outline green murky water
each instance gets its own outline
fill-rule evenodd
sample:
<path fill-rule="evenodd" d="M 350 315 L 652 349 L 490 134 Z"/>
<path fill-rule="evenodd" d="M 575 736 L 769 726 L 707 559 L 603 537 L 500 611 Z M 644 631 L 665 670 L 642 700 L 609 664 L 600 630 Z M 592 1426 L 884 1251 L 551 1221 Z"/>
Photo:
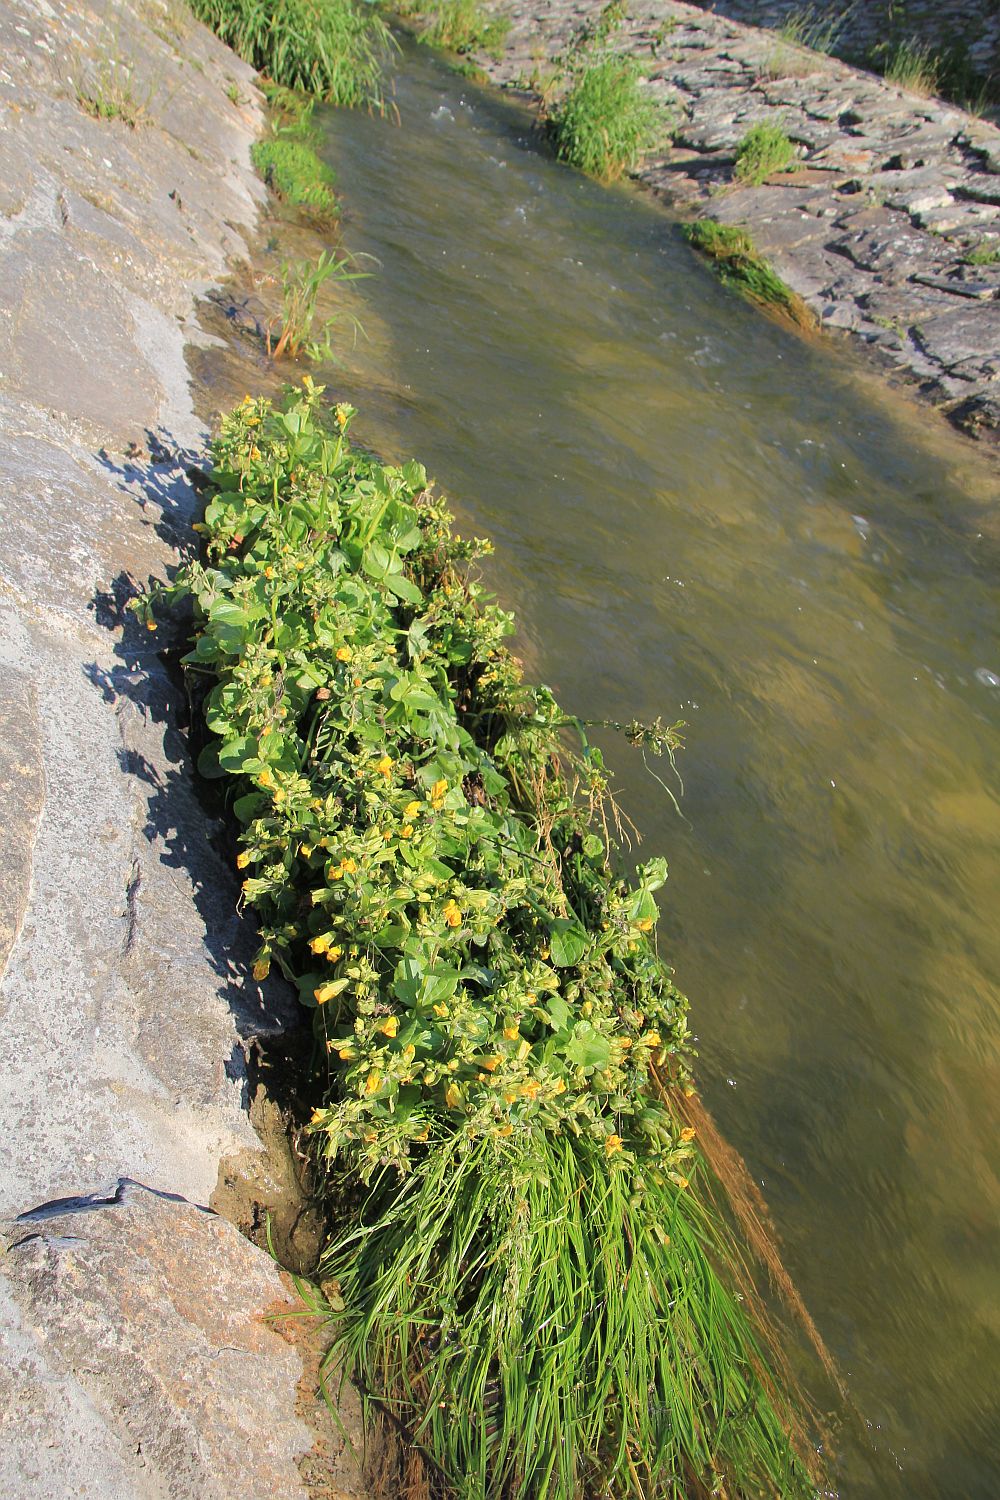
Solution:
<path fill-rule="evenodd" d="M 665 933 L 700 1036 L 705 1097 L 769 1196 L 793 1275 L 842 1369 L 863 1421 L 841 1425 L 834 1483 L 841 1496 L 992 1499 L 1000 1493 L 1000 613 L 997 470 L 930 416 L 890 397 L 843 355 L 804 344 L 719 290 L 660 212 L 628 191 L 604 191 L 546 159 L 519 113 L 408 48 L 397 81 L 402 127 L 348 113 L 322 120 L 346 205 L 345 244 L 375 258 L 359 309 L 369 336 L 333 380 L 361 409 L 358 433 L 389 456 L 419 456 L 454 499 L 464 527 L 496 539 L 492 582 L 519 617 L 526 663 L 583 716 L 685 719 L 683 822 L 626 748 L 611 749 L 627 805 L 652 850 L 671 859 Z"/>

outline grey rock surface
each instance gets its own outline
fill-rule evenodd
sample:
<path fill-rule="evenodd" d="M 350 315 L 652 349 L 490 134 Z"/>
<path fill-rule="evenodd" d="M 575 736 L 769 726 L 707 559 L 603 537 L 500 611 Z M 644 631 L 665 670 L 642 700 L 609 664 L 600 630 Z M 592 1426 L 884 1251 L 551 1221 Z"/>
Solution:
<path fill-rule="evenodd" d="M 64 1477 L 84 1482 L 83 1494 L 169 1497 L 173 1500 L 229 1500 L 233 1496 L 294 1498 L 304 1493 L 293 1457 L 302 1446 L 302 1432 L 289 1396 L 301 1373 L 300 1361 L 274 1331 L 273 1320 L 295 1307 L 267 1261 L 223 1219 L 193 1206 L 126 1183 L 108 1200 L 54 1205 L 17 1222 L 3 1265 L 8 1344 L 17 1361 L 7 1375 L 13 1387 L 0 1406 L 0 1475 L 4 1494 L 58 1495 Z M 99 1449 L 86 1446 L 106 1432 L 113 1438 L 111 1472 L 98 1476 Z M 73 1419 L 66 1430 L 52 1426 L 50 1402 L 55 1391 Z"/>
<path fill-rule="evenodd" d="M 0 1217 L 10 1228 L 0 1266 L 0 1493 L 9 1498 L 300 1496 L 314 1435 L 297 1410 L 301 1362 L 263 1312 L 287 1294 L 271 1259 L 205 1210 L 223 1157 L 259 1146 L 245 1113 L 245 1040 L 286 1023 L 292 1003 L 277 985 L 261 989 L 248 978 L 254 935 L 236 916 L 237 885 L 222 828 L 199 802 L 180 725 L 185 697 L 161 655 L 164 641 L 137 626 L 125 603 L 152 578 L 166 577 L 191 546 L 195 497 L 186 473 L 207 438 L 195 416 L 184 348 L 198 333 L 194 298 L 246 257 L 264 192 L 248 161 L 263 116 L 252 73 L 173 0 L 120 0 L 90 9 L 67 0 L 9 0 L 0 10 L 0 914 Z M 141 110 L 138 125 L 89 117 L 77 96 L 109 86 L 109 66 Z M 88 1211 L 33 1212 L 57 1199 L 81 1200 Z"/>
<path fill-rule="evenodd" d="M 634 0 L 612 44 L 642 62 L 650 95 L 665 107 L 672 137 L 642 161 L 635 176 L 687 216 L 702 215 L 745 227 L 781 277 L 803 298 L 825 328 L 848 329 L 974 435 L 999 438 L 989 415 L 998 408 L 1000 341 L 994 314 L 1000 292 L 1000 128 L 939 100 L 919 97 L 838 60 L 740 22 L 747 19 L 780 26 L 793 11 L 784 1 L 726 0 L 709 10 L 671 0 Z M 582 26 L 596 22 L 602 0 L 494 0 L 489 9 L 512 22 L 501 61 L 482 53 L 476 60 L 497 83 L 532 92 L 532 82 L 556 67 Z M 780 126 L 796 146 L 794 171 L 774 175 L 760 188 L 748 188 L 733 181 L 734 153 L 747 131 L 761 121 Z M 980 7 L 972 7 L 994 46 L 1000 23 Z M 858 24 L 878 7 L 853 6 L 850 25 Z M 931 33 L 935 7 L 917 6 Z M 930 321 L 941 325 L 932 337 L 923 336 Z M 953 306 L 960 297 L 970 305 L 959 315 Z M 966 289 L 970 278 L 980 287 L 973 299 Z"/>

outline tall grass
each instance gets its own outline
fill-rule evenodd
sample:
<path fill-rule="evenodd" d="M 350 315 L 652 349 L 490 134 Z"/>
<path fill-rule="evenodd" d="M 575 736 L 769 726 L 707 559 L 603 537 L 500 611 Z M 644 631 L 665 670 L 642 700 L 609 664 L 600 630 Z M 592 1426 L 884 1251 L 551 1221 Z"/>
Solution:
<path fill-rule="evenodd" d="M 585 65 L 551 113 L 549 124 L 559 158 L 604 182 L 614 181 L 635 166 L 643 152 L 655 146 L 660 130 L 660 110 L 642 87 L 643 70 L 634 59 L 612 52 Z"/>
<path fill-rule="evenodd" d="M 335 105 L 383 110 L 382 57 L 391 43 L 391 35 L 382 17 L 372 8 L 363 9 L 352 0 L 190 0 L 194 13 L 243 58 L 280 85 L 313 94 Z"/>
<path fill-rule="evenodd" d="M 337 1283 L 344 1307 L 330 1364 L 346 1361 L 371 1401 L 394 1417 L 444 1474 L 449 1491 L 467 1500 L 630 1496 L 687 1497 L 703 1481 L 718 1494 L 808 1496 L 812 1487 L 787 1438 L 796 1421 L 774 1385 L 748 1314 L 721 1280 L 716 1266 L 731 1253 L 692 1191 L 669 1185 L 639 1207 L 630 1176 L 607 1172 L 605 1153 L 594 1141 L 538 1132 L 510 1144 L 442 1136 L 408 1177 L 387 1170 L 374 1182 L 357 1221 L 335 1238 L 320 1264 L 323 1279 Z"/>
<path fill-rule="evenodd" d="M 401 0 L 393 7 L 402 18 L 424 22 L 418 33 L 418 39 L 425 44 L 462 55 L 472 51 L 486 51 L 498 59 L 511 24 L 508 17 L 492 17 L 477 0 Z"/>
<path fill-rule="evenodd" d="M 321 252 L 317 261 L 288 262 L 282 265 L 282 312 L 272 322 L 267 331 L 267 353 L 274 359 L 298 357 L 302 355 L 314 360 L 333 357 L 330 339 L 331 331 L 342 315 L 337 314 L 323 322 L 318 332 L 314 335 L 320 290 L 329 282 L 343 283 L 361 278 L 367 274 L 353 269 L 347 255 L 339 259 L 332 253 Z M 276 326 L 280 329 L 276 338 L 271 339 Z"/>
<path fill-rule="evenodd" d="M 750 129 L 738 144 L 734 161 L 734 176 L 740 182 L 749 186 L 759 186 L 773 173 L 784 171 L 792 162 L 796 151 L 793 144 L 779 123 L 759 122 Z"/>
<path fill-rule="evenodd" d="M 940 67 L 939 60 L 931 47 L 927 44 L 902 40 L 885 56 L 884 73 L 886 81 L 906 91 L 922 97 L 930 97 L 938 93 Z"/>

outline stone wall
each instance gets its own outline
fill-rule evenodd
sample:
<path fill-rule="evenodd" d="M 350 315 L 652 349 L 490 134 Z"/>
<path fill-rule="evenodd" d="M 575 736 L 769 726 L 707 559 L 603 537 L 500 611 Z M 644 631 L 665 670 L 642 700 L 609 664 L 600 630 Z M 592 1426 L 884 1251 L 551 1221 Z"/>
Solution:
<path fill-rule="evenodd" d="M 788 30 L 821 40 L 824 50 L 855 64 L 876 57 L 881 49 L 906 45 L 913 49 L 926 49 L 931 55 L 967 57 L 970 72 L 985 80 L 1000 70 L 1000 8 L 995 0 L 695 0 L 702 8 L 751 26 L 777 31 Z"/>

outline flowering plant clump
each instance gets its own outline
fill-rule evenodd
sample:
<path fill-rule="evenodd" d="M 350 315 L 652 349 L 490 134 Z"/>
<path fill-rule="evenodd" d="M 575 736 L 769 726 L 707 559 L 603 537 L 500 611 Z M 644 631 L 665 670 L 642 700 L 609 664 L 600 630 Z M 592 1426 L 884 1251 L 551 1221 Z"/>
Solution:
<path fill-rule="evenodd" d="M 308 379 L 280 405 L 248 398 L 225 422 L 214 447 L 213 490 L 202 524 L 205 557 L 137 606 L 150 624 L 161 602 L 191 596 L 198 628 L 188 667 L 213 681 L 203 706 L 212 739 L 199 760 L 204 775 L 234 777 L 244 901 L 256 911 L 261 936 L 254 977 L 280 968 L 313 1014 L 327 1079 L 309 1128 L 332 1186 L 361 1207 L 325 1252 L 324 1274 L 340 1286 L 339 1346 L 368 1394 L 387 1404 L 461 1495 L 640 1494 L 639 1483 L 686 1486 L 690 1475 L 776 1483 L 797 1494 L 805 1483 L 746 1315 L 713 1269 L 723 1241 L 689 1184 L 696 1167 L 694 1132 L 650 1083 L 651 1070 L 687 1089 L 685 1004 L 655 950 L 656 896 L 667 867 L 654 858 L 625 879 L 608 826 L 618 823 L 601 754 L 545 688 L 527 685 L 504 643 L 513 626 L 468 570 L 489 544 L 460 540 L 419 463 L 385 466 L 349 444 L 350 406 L 323 413 L 320 388 Z M 656 742 L 672 750 L 677 736 L 657 725 Z"/>

